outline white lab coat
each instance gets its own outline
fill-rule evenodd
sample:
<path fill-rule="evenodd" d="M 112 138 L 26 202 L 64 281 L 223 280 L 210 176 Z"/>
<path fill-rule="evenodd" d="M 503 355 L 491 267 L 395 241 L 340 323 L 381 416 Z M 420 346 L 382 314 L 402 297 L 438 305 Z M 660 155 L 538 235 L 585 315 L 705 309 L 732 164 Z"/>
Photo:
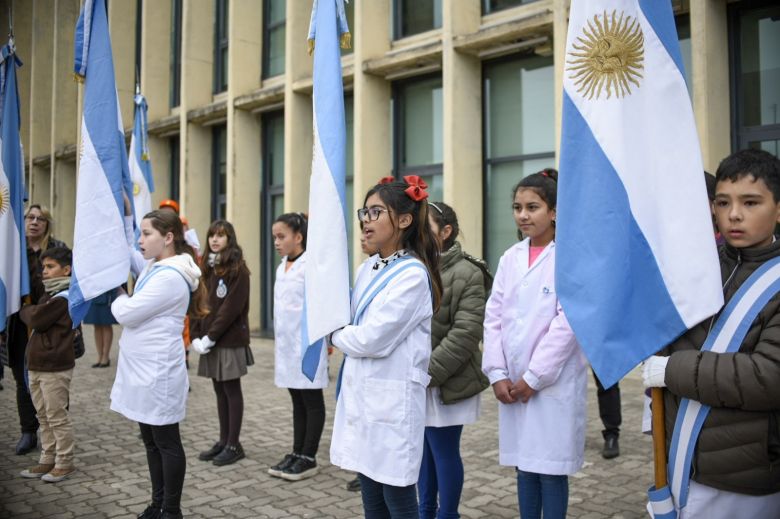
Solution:
<path fill-rule="evenodd" d="M 483 369 L 491 383 L 508 378 L 513 384 L 522 376 L 530 386 L 538 391 L 527 403 L 499 404 L 499 462 L 503 465 L 514 466 L 524 471 L 553 475 L 574 474 L 583 465 L 586 418 L 587 384 L 586 361 L 559 304 L 555 289 L 555 245 L 552 241 L 529 268 L 529 238 L 506 250 L 500 261 L 486 309 L 484 339 Z"/>
<path fill-rule="evenodd" d="M 414 485 L 418 478 L 423 452 L 427 386 L 430 380 L 427 370 L 431 352 L 431 319 L 433 314 L 428 274 L 423 268 L 408 268 L 395 277 L 370 303 L 358 324 L 348 326 L 334 333 L 332 343 L 346 354 L 340 393 L 336 405 L 330 454 L 331 462 L 343 469 L 361 473 L 378 482 L 395 486 Z M 352 300 L 353 316 L 357 304 L 370 281 L 382 271 L 372 269 L 378 258 L 376 254 L 361 265 L 356 278 Z M 406 261 L 421 264 L 416 258 Z"/>
<path fill-rule="evenodd" d="M 275 354 L 275 386 L 282 388 L 305 389 L 319 389 L 328 387 L 328 361 L 327 348 L 323 347 L 317 372 L 314 381 L 310 381 L 302 372 L 302 361 L 303 351 L 301 336 L 301 322 L 303 306 L 306 253 L 303 253 L 292 265 L 289 270 L 285 272 L 287 257 L 283 258 L 277 269 L 274 290 L 274 322 Z"/>
<path fill-rule="evenodd" d="M 177 423 L 184 419 L 189 385 L 182 336 L 185 315 L 189 306 L 190 293 L 198 284 L 199 270 L 189 255 L 175 256 L 186 267 L 180 270 L 162 269 L 152 275 L 143 286 L 130 297 L 122 295 L 115 299 L 111 307 L 112 313 L 123 329 L 119 342 L 119 351 L 116 376 L 111 393 L 111 409 L 134 421 L 151 425 L 165 425 Z M 147 263 L 139 252 L 132 251 L 131 267 L 134 273 L 140 272 L 136 286 L 137 288 L 153 270 L 154 262 Z M 164 264 L 176 263 L 176 259 L 169 258 Z"/>

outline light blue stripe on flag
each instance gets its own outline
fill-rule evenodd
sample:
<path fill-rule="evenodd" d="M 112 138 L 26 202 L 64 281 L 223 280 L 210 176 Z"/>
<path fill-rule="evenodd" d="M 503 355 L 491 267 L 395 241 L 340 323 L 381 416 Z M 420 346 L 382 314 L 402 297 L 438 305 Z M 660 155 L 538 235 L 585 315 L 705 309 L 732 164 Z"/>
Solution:
<path fill-rule="evenodd" d="M 140 230 L 140 220 L 152 210 L 151 194 L 154 190 L 154 185 L 150 159 L 149 160 L 147 125 L 147 105 L 145 97 L 138 92 L 134 98 L 135 111 L 133 131 L 131 139 L 129 156 L 129 169 L 133 185 L 133 197 L 136 227 Z"/>
<path fill-rule="evenodd" d="M 302 362 L 302 371 L 310 380 L 314 380 L 323 354 L 323 337 L 335 330 L 348 324 L 350 320 L 348 251 L 345 212 L 346 201 L 345 174 L 346 133 L 341 62 L 339 46 L 339 32 L 347 25 L 343 15 L 343 0 L 314 0 L 309 39 L 316 39 L 313 70 L 314 140 L 310 188 L 304 311 L 302 317 L 302 345 L 305 350 Z"/>
<path fill-rule="evenodd" d="M 17 58 L 12 41 L 2 49 L 2 89 L 0 95 L 2 102 L 2 112 L 0 112 L 0 174 L 0 243 L 4 249 L 0 257 L 0 331 L 5 330 L 7 317 L 20 309 L 22 297 L 29 295 L 29 275 L 26 250 L 25 228 L 23 223 L 24 213 L 24 167 L 19 133 L 20 125 L 20 113 L 16 74 L 16 69 L 22 62 Z"/>
<path fill-rule="evenodd" d="M 124 228 L 123 195 L 132 198 L 132 186 L 117 95 L 109 31 L 104 0 L 86 2 L 77 25 L 77 47 L 75 51 L 77 72 L 85 77 L 79 169 L 77 185 L 72 278 L 69 300 L 71 317 L 75 327 L 81 322 L 88 309 L 91 299 L 122 284 L 127 279 L 130 263 Z"/>
<path fill-rule="evenodd" d="M 720 284 L 720 271 L 705 186 L 697 133 L 682 68 L 672 12 L 664 3 L 639 0 L 582 0 L 572 3 L 566 48 L 559 190 L 558 195 L 556 288 L 570 324 L 601 382 L 608 388 L 644 359 L 658 351 L 686 330 L 717 312 L 723 302 Z M 612 37 L 621 39 L 618 46 L 604 44 Z"/>

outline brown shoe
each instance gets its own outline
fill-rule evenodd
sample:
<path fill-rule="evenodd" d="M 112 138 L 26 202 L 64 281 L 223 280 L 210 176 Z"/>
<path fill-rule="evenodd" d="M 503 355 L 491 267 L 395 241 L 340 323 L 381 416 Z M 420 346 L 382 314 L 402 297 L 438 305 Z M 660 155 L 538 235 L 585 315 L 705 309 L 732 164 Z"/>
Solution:
<path fill-rule="evenodd" d="M 41 477 L 43 481 L 51 483 L 59 482 L 65 479 L 71 475 L 75 470 L 74 468 L 66 469 L 54 468 L 49 472 Z"/>
<path fill-rule="evenodd" d="M 40 478 L 49 472 L 54 468 L 54 464 L 39 464 L 31 468 L 23 470 L 20 474 L 21 477 L 31 479 Z"/>

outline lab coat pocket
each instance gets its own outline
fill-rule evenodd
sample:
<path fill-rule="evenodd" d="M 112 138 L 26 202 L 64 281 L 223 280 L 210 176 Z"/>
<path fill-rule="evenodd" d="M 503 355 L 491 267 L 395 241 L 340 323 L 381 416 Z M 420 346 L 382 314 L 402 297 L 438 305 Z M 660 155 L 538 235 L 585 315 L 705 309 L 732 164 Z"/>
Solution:
<path fill-rule="evenodd" d="M 159 354 L 155 352 L 134 352 L 125 356 L 126 366 L 126 379 L 129 386 L 135 386 L 143 388 L 150 388 L 154 386 L 159 377 L 158 376 L 161 360 Z"/>
<path fill-rule="evenodd" d="M 400 425 L 403 421 L 406 414 L 407 397 L 406 381 L 382 379 L 372 379 L 363 381 L 362 394 L 365 411 L 366 420 L 371 423 L 391 425 Z"/>

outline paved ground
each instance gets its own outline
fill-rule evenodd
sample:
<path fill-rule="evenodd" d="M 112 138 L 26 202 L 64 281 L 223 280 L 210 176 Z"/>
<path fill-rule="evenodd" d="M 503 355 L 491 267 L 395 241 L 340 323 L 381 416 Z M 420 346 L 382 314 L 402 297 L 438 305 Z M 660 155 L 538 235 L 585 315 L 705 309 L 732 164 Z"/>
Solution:
<path fill-rule="evenodd" d="M 314 479 L 293 483 L 267 476 L 266 469 L 291 448 L 291 407 L 287 392 L 273 387 L 272 342 L 258 339 L 252 341 L 256 364 L 244 379 L 245 415 L 241 439 L 248 458 L 232 466 L 218 467 L 197 460 L 197 453 L 211 446 L 217 430 L 216 408 L 210 381 L 196 376 L 197 357 L 194 353 L 190 370 L 192 386 L 186 419 L 182 425 L 183 443 L 189 459 L 182 506 L 186 517 L 195 518 L 350 518 L 362 516 L 359 494 L 345 491 L 345 483 L 353 477 L 328 463 L 334 395 L 332 387 L 326 394 L 329 416 L 319 458 L 323 470 Z M 77 473 L 70 479 L 55 485 L 17 477 L 21 470 L 36 463 L 38 452 L 16 457 L 12 451 L 19 434 L 12 379 L 8 369 L 0 395 L 0 518 L 133 517 L 147 505 L 150 491 L 144 451 L 136 425 L 108 409 L 108 400 L 116 363 L 116 345 L 113 350 L 111 369 L 90 369 L 95 359 L 91 328 L 86 327 L 87 353 L 77 364 L 72 390 L 71 412 L 75 427 Z M 644 518 L 644 491 L 652 480 L 651 441 L 640 433 L 642 388 L 636 371 L 622 383 L 624 428 L 621 440 L 622 456 L 609 462 L 600 457 L 601 438 L 594 386 L 590 387 L 587 460 L 583 470 L 570 480 L 569 518 Z M 501 518 L 518 517 L 513 469 L 497 465 L 497 412 L 491 392 L 483 392 L 483 415 L 479 423 L 466 427 L 462 441 L 466 478 L 460 511 L 464 518 Z"/>

